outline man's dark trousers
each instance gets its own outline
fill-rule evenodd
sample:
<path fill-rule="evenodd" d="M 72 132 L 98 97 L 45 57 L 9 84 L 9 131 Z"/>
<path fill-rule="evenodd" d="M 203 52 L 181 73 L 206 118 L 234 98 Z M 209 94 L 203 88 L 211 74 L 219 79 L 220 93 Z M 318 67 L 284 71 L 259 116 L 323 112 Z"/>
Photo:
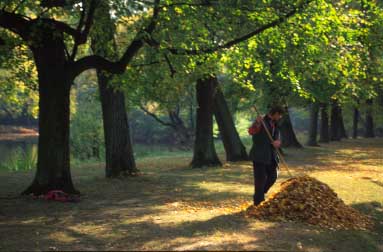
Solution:
<path fill-rule="evenodd" d="M 277 170 L 277 163 L 274 159 L 269 165 L 267 164 L 256 162 L 253 161 L 254 182 L 255 188 L 255 193 L 253 197 L 254 201 L 254 205 L 258 205 L 263 201 L 265 200 L 264 196 L 275 182 L 277 178 L 278 175 Z"/>

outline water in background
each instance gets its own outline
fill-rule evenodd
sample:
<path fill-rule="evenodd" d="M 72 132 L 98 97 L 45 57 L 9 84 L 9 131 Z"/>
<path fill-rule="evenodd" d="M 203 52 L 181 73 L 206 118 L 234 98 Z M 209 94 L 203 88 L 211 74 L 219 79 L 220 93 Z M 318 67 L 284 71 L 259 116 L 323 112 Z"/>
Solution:
<path fill-rule="evenodd" d="M 37 144 L 29 141 L 0 141 L 0 170 L 16 171 L 27 170 L 35 169 L 37 164 Z"/>

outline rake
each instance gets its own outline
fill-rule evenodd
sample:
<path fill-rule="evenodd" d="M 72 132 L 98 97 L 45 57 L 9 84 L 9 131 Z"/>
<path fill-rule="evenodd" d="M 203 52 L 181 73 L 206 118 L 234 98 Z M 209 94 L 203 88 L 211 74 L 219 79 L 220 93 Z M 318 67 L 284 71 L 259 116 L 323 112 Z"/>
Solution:
<path fill-rule="evenodd" d="M 286 170 L 290 178 L 292 178 L 293 177 L 284 158 L 279 149 L 277 148 L 275 148 L 276 151 L 279 157 L 281 162 Z M 271 135 L 271 134 L 266 126 L 264 121 L 262 117 L 261 121 L 262 125 L 266 132 L 268 136 L 270 141 L 273 142 L 274 140 Z M 255 110 L 259 117 L 261 115 L 258 110 L 256 106 L 253 106 Z M 279 167 L 279 164 L 278 165 Z"/>

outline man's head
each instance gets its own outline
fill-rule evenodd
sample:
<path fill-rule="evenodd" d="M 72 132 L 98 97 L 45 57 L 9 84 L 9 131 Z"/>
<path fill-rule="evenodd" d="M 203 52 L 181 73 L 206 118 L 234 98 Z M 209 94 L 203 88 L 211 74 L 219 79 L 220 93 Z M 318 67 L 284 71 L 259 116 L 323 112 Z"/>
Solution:
<path fill-rule="evenodd" d="M 281 106 L 272 106 L 270 109 L 268 114 L 270 118 L 274 121 L 278 121 L 282 118 L 282 114 L 283 115 L 285 111 L 283 107 Z"/>

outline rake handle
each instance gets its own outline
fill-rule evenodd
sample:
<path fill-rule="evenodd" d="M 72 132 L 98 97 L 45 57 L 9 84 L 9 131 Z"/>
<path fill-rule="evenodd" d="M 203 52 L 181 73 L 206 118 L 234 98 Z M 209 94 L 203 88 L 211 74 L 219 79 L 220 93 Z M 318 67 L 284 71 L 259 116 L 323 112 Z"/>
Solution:
<path fill-rule="evenodd" d="M 289 170 L 288 166 L 283 156 L 279 150 L 278 148 L 275 148 L 276 151 L 282 162 L 281 162 L 284 166 L 289 176 L 292 177 L 292 175 Z M 264 121 L 262 117 L 261 121 L 262 125 L 266 132 L 268 136 L 272 144 L 274 141 L 270 132 L 266 126 L 265 122 Z M 258 110 L 256 106 L 254 106 L 254 108 L 259 116 L 261 116 L 261 115 Z"/>

